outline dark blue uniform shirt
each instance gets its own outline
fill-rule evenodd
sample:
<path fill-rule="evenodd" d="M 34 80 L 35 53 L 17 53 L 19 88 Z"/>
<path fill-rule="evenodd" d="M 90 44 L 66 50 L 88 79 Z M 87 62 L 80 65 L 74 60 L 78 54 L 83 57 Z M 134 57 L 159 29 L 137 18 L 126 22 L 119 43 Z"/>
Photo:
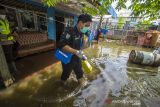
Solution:
<path fill-rule="evenodd" d="M 82 33 L 78 31 L 77 26 L 73 27 L 75 28 L 67 28 L 63 33 L 61 36 L 60 43 L 59 41 L 58 48 L 62 49 L 60 48 L 62 48 L 66 45 L 69 45 L 71 48 L 79 50 L 82 48 L 83 40 L 83 34 Z"/>

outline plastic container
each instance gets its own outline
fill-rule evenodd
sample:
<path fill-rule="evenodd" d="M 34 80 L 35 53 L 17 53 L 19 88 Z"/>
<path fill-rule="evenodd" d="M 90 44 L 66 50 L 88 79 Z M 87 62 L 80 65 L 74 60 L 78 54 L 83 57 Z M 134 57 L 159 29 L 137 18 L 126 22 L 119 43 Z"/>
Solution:
<path fill-rule="evenodd" d="M 157 45 L 160 41 L 160 32 L 155 30 L 151 31 L 146 32 L 146 35 L 151 35 L 150 47 L 151 46 L 156 47 Z"/>
<path fill-rule="evenodd" d="M 60 51 L 62 50 L 57 49 L 55 53 L 55 57 L 63 63 L 66 64 L 70 62 L 73 54 L 66 52 Z"/>
<path fill-rule="evenodd" d="M 92 67 L 88 61 L 86 60 L 82 60 L 82 69 L 83 69 L 85 73 L 90 73 L 92 71 Z"/>
<path fill-rule="evenodd" d="M 102 32 L 104 36 L 106 36 L 108 32 L 108 30 L 106 29 L 102 29 Z"/>

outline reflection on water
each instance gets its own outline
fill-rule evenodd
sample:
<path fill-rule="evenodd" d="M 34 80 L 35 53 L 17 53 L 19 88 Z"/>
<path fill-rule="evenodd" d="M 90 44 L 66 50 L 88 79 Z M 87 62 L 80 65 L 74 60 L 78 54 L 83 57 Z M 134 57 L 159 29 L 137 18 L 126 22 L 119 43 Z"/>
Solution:
<path fill-rule="evenodd" d="M 82 88 L 78 86 L 74 75 L 72 75 L 65 86 L 61 85 L 59 80 L 61 72 L 61 67 L 60 63 L 56 63 L 48 67 L 43 69 L 41 73 L 36 73 L 28 77 L 5 90 L 0 91 L 0 106 L 11 107 L 17 106 L 30 107 L 81 107 L 133 107 L 159 107 L 160 103 L 160 75 L 157 67 L 151 67 L 142 65 L 138 65 L 128 62 L 128 56 L 131 50 L 151 51 L 153 50 L 145 48 L 130 46 L 124 46 L 117 44 L 113 42 L 107 43 L 109 42 L 103 42 L 98 45 L 95 45 L 89 48 L 84 51 L 88 57 L 89 61 L 92 65 L 94 69 L 92 73 L 88 75 L 84 75 L 88 78 L 88 85 Z"/>
<path fill-rule="evenodd" d="M 99 47 L 99 56 L 95 58 L 95 57 L 91 59 L 91 61 L 101 72 L 97 77 L 97 78 L 90 82 L 90 84 L 87 88 L 83 89 L 81 94 L 78 95 L 74 101 L 74 106 L 82 107 L 86 106 L 93 107 L 100 107 L 104 106 L 113 107 L 120 107 L 118 106 L 125 107 L 142 107 L 160 107 L 160 76 L 158 70 L 158 68 L 141 65 L 131 64 L 128 60 L 129 52 L 133 49 L 137 50 L 150 51 L 150 52 L 153 50 L 138 47 L 128 46 L 121 46 L 113 44 L 112 43 L 108 44 L 102 43 Z"/>

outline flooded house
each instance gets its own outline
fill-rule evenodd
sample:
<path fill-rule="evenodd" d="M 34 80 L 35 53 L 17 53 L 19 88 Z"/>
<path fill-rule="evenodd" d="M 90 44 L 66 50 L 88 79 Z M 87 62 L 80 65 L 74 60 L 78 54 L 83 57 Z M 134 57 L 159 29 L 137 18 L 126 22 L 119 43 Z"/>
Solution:
<path fill-rule="evenodd" d="M 89 2 L 81 2 L 77 0 L 71 0 L 67 3 L 61 3 L 53 7 L 48 7 L 42 4 L 40 0 L 0 0 L 0 6 L 4 6 L 7 13 L 8 20 L 15 30 L 14 35 L 16 39 L 19 44 L 18 51 L 18 55 L 16 60 L 16 64 L 17 68 L 20 72 L 20 74 L 17 74 L 15 83 L 9 87 L 0 89 L 0 106 L 5 107 L 15 107 L 19 106 L 26 107 L 120 107 L 159 107 L 160 103 L 160 84 L 159 86 L 160 78 L 160 71 L 159 67 L 156 67 L 131 63 L 128 61 L 130 52 L 133 50 L 140 51 L 145 51 L 148 53 L 152 53 L 153 49 L 137 45 L 123 44 L 118 41 L 108 39 L 104 39 L 103 41 L 98 44 L 94 44 L 90 47 L 84 50 L 84 52 L 88 58 L 88 60 L 93 67 L 93 71 L 89 74 L 85 74 L 85 77 L 88 84 L 84 87 L 79 87 L 76 80 L 73 72 L 64 88 L 60 83 L 60 77 L 62 70 L 61 63 L 54 56 L 54 51 L 62 33 L 67 27 L 73 27 L 77 21 L 78 15 L 82 13 L 81 9 L 85 3 L 91 6 L 95 6 Z M 112 13 L 116 16 L 115 12 Z M 133 42 L 133 39 L 129 40 Z M 105 27 L 105 21 L 104 24 Z"/>

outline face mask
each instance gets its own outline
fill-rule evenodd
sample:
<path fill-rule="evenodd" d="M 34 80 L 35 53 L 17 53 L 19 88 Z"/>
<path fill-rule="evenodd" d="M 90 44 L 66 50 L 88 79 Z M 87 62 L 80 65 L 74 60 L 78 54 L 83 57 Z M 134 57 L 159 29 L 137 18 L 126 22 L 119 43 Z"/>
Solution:
<path fill-rule="evenodd" d="M 80 30 L 82 33 L 86 33 L 89 29 L 88 27 L 84 27 Z"/>
<path fill-rule="evenodd" d="M 2 19 L 5 19 L 5 15 L 0 15 L 1 20 Z"/>

